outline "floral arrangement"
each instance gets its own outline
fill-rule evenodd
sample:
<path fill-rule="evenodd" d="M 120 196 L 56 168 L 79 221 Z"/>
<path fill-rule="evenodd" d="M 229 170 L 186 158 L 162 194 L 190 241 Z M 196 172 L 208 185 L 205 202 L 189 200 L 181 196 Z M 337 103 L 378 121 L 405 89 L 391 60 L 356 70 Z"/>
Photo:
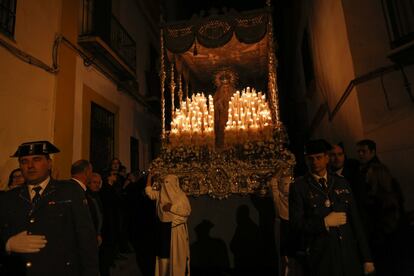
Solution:
<path fill-rule="evenodd" d="M 243 194 L 256 193 L 260 195 L 266 195 L 269 187 L 268 183 L 272 177 L 292 174 L 295 163 L 295 157 L 284 147 L 288 143 L 286 132 L 282 125 L 275 126 L 272 122 L 269 106 L 263 93 L 247 87 L 241 91 L 236 91 L 230 99 L 226 126 L 224 130 L 224 147 L 216 148 L 215 143 L 214 122 L 214 101 L 212 96 L 200 92 L 181 102 L 180 108 L 175 110 L 171 124 L 171 130 L 165 141 L 159 158 L 152 162 L 151 168 L 155 173 L 154 179 L 157 187 L 163 177 L 168 174 L 175 174 L 179 177 L 181 188 L 189 195 L 196 196 L 207 194 L 216 198 L 225 198 L 234 193 Z"/>
<path fill-rule="evenodd" d="M 281 143 L 284 129 L 275 129 L 271 138 L 266 141 L 250 141 L 217 151 L 214 148 L 203 145 L 177 146 L 172 147 L 170 144 L 165 144 L 159 158 L 153 161 L 151 167 L 155 174 L 156 183 L 160 183 L 161 179 L 166 175 L 171 173 L 175 174 L 179 177 L 181 188 L 189 195 L 196 196 L 207 194 L 215 198 L 225 198 L 234 193 L 241 194 L 247 194 L 256 193 L 260 195 L 266 195 L 268 188 L 268 181 L 275 176 L 286 175 L 286 172 L 293 173 L 293 168 L 295 164 L 295 158 L 293 154 L 285 148 L 283 143 Z"/>

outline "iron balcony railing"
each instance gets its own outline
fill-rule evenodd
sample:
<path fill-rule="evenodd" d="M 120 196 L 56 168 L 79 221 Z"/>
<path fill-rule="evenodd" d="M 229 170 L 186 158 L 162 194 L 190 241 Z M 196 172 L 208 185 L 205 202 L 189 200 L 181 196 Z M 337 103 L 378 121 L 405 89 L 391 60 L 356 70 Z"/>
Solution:
<path fill-rule="evenodd" d="M 112 14 L 111 20 L 110 37 L 110 41 L 109 45 L 123 60 L 125 62 L 135 71 L 136 65 L 136 43 L 134 40 L 120 23 Z"/>
<path fill-rule="evenodd" d="M 83 0 L 82 27 L 81 36 L 96 36 L 102 39 L 134 72 L 136 68 L 136 42 L 118 20 L 111 12 L 111 6 L 109 0 L 102 0 L 98 1 L 94 0 Z"/>
<path fill-rule="evenodd" d="M 1 32 L 10 37 L 14 36 L 15 23 L 16 13 L 16 0 L 0 0 L 0 32 Z"/>

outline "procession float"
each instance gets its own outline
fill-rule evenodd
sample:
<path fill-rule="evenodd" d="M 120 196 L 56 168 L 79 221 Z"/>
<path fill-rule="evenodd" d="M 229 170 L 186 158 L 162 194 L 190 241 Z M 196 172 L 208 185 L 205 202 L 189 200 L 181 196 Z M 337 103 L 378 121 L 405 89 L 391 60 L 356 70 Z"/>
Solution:
<path fill-rule="evenodd" d="M 222 199 L 232 194 L 250 194 L 267 195 L 270 178 L 292 177 L 295 160 L 293 155 L 286 147 L 288 142 L 285 129 L 280 119 L 273 28 L 271 7 L 263 9 L 240 13 L 231 10 L 225 14 L 213 14 L 205 18 L 195 17 L 186 22 L 164 23 L 161 29 L 161 60 L 160 73 L 161 93 L 162 147 L 159 157 L 154 160 L 150 167 L 154 177 L 155 189 L 166 174 L 174 174 L 179 177 L 181 188 L 190 196 L 210 195 L 212 197 Z"/>

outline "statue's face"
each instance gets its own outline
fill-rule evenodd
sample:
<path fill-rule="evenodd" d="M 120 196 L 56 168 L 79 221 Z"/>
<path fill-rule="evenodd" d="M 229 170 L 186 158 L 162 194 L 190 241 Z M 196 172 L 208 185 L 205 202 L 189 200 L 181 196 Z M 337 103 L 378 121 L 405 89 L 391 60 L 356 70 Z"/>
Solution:
<path fill-rule="evenodd" d="M 219 71 L 215 76 L 214 82 L 216 86 L 217 87 L 230 86 L 234 86 L 236 81 L 236 76 L 234 72 L 230 70 L 222 70 L 224 71 Z"/>
<path fill-rule="evenodd" d="M 220 80 L 222 84 L 228 84 L 230 80 L 230 76 L 226 73 L 224 75 L 223 73 L 220 77 Z"/>

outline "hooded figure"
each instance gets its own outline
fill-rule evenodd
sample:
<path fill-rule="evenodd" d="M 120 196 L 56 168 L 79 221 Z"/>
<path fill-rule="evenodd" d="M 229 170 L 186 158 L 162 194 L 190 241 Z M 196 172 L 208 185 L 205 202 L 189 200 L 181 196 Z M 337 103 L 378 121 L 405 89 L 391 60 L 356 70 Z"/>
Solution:
<path fill-rule="evenodd" d="M 162 186 L 160 191 L 153 190 L 151 186 L 151 173 L 148 178 L 147 185 L 145 191 L 149 198 L 156 201 L 157 214 L 160 221 L 157 233 L 157 238 L 159 242 L 156 244 L 157 248 L 156 265 L 155 276 L 179 276 L 190 275 L 189 266 L 189 260 L 190 256 L 187 223 L 187 219 L 191 212 L 191 207 L 188 199 L 185 193 L 180 188 L 177 175 L 167 175 Z"/>

